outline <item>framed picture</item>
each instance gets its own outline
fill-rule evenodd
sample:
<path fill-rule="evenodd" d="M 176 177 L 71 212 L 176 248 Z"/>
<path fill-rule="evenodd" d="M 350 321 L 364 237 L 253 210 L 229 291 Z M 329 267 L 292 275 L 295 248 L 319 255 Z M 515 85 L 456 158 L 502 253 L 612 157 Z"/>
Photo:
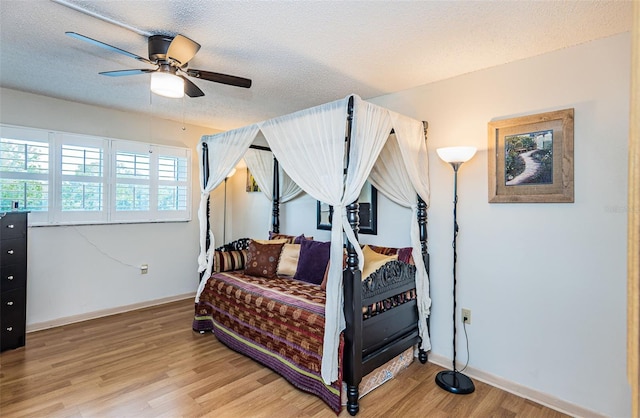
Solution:
<path fill-rule="evenodd" d="M 367 181 L 364 185 L 358 200 L 359 204 L 359 234 L 366 234 L 377 235 L 377 190 Z M 331 230 L 333 214 L 333 207 L 323 202 L 317 201 L 317 229 L 322 230 Z"/>
<path fill-rule="evenodd" d="M 246 192 L 258 192 L 261 190 L 260 189 L 258 185 L 250 171 L 248 167 L 247 169 L 246 184 Z"/>
<path fill-rule="evenodd" d="M 490 203 L 569 203 L 574 202 L 574 165 L 573 161 L 574 131 L 574 108 L 490 122 L 488 126 L 489 188 L 488 199 Z"/>

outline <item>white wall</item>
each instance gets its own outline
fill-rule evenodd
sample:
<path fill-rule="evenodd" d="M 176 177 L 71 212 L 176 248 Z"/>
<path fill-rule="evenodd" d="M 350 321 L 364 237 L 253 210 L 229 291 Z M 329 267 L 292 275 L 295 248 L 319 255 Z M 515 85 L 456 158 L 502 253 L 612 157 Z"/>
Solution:
<path fill-rule="evenodd" d="M 245 237 L 266 239 L 271 226 L 272 203 L 261 193 L 245 193 L 246 174 L 243 167 L 228 183 L 228 197 L 229 201 L 228 206 L 233 218 L 228 220 L 227 241 Z M 307 236 L 322 241 L 330 241 L 330 231 L 316 229 L 317 202 L 304 192 L 300 196 L 280 206 L 280 233 L 299 235 L 303 233 Z M 410 246 L 409 231 L 411 210 L 399 207 L 378 192 L 378 214 L 394 213 L 394 218 L 385 217 L 378 221 L 378 235 L 360 235 L 360 242 L 366 244 L 375 244 L 393 246 Z M 212 218 L 222 215 L 212 213 Z"/>
<path fill-rule="evenodd" d="M 188 125 L 182 130 L 182 124 L 159 119 L 40 96 L 2 88 L 2 102 L 0 117 L 2 123 L 176 146 L 186 146 L 192 149 L 193 206 L 191 222 L 78 226 L 30 227 L 28 233 L 28 272 L 27 327 L 37 328 L 38 324 L 62 322 L 69 317 L 80 318 L 99 311 L 116 310 L 121 307 L 182 295 L 195 292 L 198 283 L 197 264 L 198 238 L 197 205 L 199 201 L 199 188 L 196 144 L 203 134 L 216 133 L 213 129 Z M 140 275 L 139 264 L 149 264 L 148 275 Z"/>
<path fill-rule="evenodd" d="M 432 190 L 428 228 L 431 259 L 432 329 L 433 354 L 451 358 L 452 224 L 453 174 L 451 168 L 436 157 L 436 147 L 470 144 L 479 148 L 479 153 L 459 170 L 458 306 L 472 309 L 472 325 L 468 326 L 471 356 L 470 368 L 594 412 L 616 417 L 630 416 L 630 394 L 625 372 L 626 340 L 626 222 L 627 150 L 630 77 L 630 35 L 624 34 L 378 98 L 371 101 L 429 123 L 430 177 Z M 487 125 L 488 121 L 575 107 L 575 204 L 488 204 Z M 265 235 L 269 222 L 269 201 L 257 194 L 246 194 L 233 183 L 233 237 Z M 379 208 L 379 236 L 362 236 L 362 242 L 392 245 L 409 244 L 408 227 L 402 222 L 409 214 L 382 197 Z M 324 232 L 315 230 L 315 202 L 307 195 L 283 206 L 282 232 L 294 234 L 303 233 L 325 239 Z M 466 358 L 463 333 L 458 325 L 458 359 L 463 365 Z"/>
<path fill-rule="evenodd" d="M 625 372 L 626 332 L 626 232 L 627 151 L 630 86 L 630 35 L 625 34 L 379 98 L 374 102 L 429 122 L 429 149 L 453 145 L 474 145 L 481 151 L 459 170 L 459 271 L 458 306 L 472 309 L 473 324 L 468 327 L 471 353 L 470 366 L 558 398 L 610 416 L 630 416 L 630 394 Z M 575 204 L 487 204 L 487 125 L 489 121 L 571 107 L 575 108 Z M 433 309 L 432 322 L 433 352 L 451 358 L 452 169 L 430 152 L 432 198 L 429 220 Z M 457 350 L 464 362 L 465 355 L 462 343 Z"/>

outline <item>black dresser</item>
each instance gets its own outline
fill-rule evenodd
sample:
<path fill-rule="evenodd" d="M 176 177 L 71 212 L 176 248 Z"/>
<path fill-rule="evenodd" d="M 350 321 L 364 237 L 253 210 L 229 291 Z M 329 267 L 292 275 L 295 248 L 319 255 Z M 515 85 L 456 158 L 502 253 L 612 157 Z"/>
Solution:
<path fill-rule="evenodd" d="M 21 347 L 25 345 L 26 320 L 26 293 L 27 271 L 27 220 L 28 212 L 0 212 L 0 293 L 1 297 L 0 324 L 0 351 Z"/>

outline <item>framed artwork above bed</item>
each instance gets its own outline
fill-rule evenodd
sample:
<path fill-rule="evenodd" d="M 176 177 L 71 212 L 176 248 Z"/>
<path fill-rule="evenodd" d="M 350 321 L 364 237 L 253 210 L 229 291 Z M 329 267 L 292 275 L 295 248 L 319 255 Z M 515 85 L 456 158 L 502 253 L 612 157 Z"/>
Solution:
<path fill-rule="evenodd" d="M 364 185 L 358 200 L 359 204 L 359 233 L 364 234 L 377 235 L 377 190 L 367 181 Z M 333 211 L 333 207 L 323 202 L 317 201 L 317 229 L 324 230 L 331 230 Z"/>
<path fill-rule="evenodd" d="M 251 172 L 250 171 L 248 167 L 246 170 L 246 192 L 260 192 L 260 188 Z"/>

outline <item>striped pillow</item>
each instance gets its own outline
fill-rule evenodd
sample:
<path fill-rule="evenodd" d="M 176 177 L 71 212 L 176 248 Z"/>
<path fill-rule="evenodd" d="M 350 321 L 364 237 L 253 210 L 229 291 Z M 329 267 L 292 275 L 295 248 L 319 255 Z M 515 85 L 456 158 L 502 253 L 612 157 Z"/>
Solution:
<path fill-rule="evenodd" d="M 213 272 L 221 272 L 244 269 L 247 252 L 249 250 L 236 250 L 232 251 L 214 251 L 214 259 Z"/>
<path fill-rule="evenodd" d="M 282 240 L 282 239 L 286 240 L 286 243 L 291 244 L 301 244 L 302 240 L 305 239 L 309 240 L 313 240 L 313 237 L 306 237 L 302 234 L 298 236 L 275 233 L 271 231 L 269 231 L 269 240 Z"/>

